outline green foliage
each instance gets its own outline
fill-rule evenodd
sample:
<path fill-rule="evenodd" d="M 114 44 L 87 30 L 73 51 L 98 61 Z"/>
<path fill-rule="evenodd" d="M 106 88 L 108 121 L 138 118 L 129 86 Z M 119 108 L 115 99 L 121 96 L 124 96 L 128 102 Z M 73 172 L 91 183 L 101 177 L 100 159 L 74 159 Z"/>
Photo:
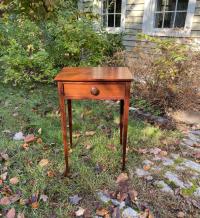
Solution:
<path fill-rule="evenodd" d="M 4 1 L 5 5 L 4 10 L 4 16 L 0 24 L 0 59 L 2 75 L 4 82 L 11 82 L 14 84 L 38 82 L 52 82 L 53 78 L 60 68 L 64 66 L 94 66 L 102 64 L 108 56 L 112 56 L 121 46 L 121 37 L 111 36 L 104 32 L 98 32 L 94 30 L 93 17 L 83 13 L 81 13 L 76 9 L 74 1 L 51 1 L 51 8 L 44 13 L 39 13 L 46 9 L 42 3 L 47 2 L 38 0 L 29 2 L 22 0 L 16 0 L 11 3 L 11 1 Z"/>

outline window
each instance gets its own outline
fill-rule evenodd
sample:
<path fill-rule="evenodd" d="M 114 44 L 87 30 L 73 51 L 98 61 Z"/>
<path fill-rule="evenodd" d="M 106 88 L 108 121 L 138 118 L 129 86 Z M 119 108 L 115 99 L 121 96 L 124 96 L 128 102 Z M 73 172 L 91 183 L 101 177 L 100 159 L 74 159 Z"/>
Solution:
<path fill-rule="evenodd" d="M 147 34 L 153 35 L 164 36 L 189 36 L 191 29 L 193 15 L 194 15 L 196 0 L 145 0 L 145 5 L 143 21 L 143 32 Z"/>
<path fill-rule="evenodd" d="M 124 29 L 125 15 L 125 0 L 102 0 L 101 3 L 101 10 L 102 24 L 105 29 L 110 32 L 119 32 L 123 30 Z"/>

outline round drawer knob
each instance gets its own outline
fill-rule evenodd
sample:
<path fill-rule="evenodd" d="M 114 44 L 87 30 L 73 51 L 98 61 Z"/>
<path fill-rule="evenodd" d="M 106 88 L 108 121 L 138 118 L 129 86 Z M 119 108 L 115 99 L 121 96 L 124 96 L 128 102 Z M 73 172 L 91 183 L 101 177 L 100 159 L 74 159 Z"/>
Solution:
<path fill-rule="evenodd" d="M 94 87 L 92 87 L 91 90 L 91 94 L 96 96 L 99 95 L 100 92 L 98 88 Z"/>

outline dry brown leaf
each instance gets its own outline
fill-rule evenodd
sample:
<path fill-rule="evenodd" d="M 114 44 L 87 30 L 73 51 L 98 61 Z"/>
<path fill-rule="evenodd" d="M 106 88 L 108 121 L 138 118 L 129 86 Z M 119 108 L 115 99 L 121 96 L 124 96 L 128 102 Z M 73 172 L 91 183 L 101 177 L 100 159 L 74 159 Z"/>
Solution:
<path fill-rule="evenodd" d="M 92 136 L 97 132 L 93 131 L 86 131 L 85 134 L 85 136 Z"/>
<path fill-rule="evenodd" d="M 43 142 L 41 138 L 38 138 L 37 141 L 38 144 L 42 144 L 42 142 Z"/>
<path fill-rule="evenodd" d="M 39 203 L 37 202 L 33 202 L 31 205 L 31 206 L 33 209 L 37 209 L 39 207 Z"/>
<path fill-rule="evenodd" d="M 200 143 L 196 143 L 191 146 L 193 147 L 200 147 Z"/>
<path fill-rule="evenodd" d="M 14 208 L 11 208 L 6 215 L 7 218 L 14 218 L 15 217 L 15 213 L 16 213 Z"/>
<path fill-rule="evenodd" d="M 136 190 L 132 189 L 131 190 L 130 189 L 128 193 L 131 200 L 133 202 L 137 200 L 138 192 Z"/>
<path fill-rule="evenodd" d="M 48 159 L 43 159 L 39 162 L 39 166 L 43 167 L 47 165 L 48 165 L 49 162 Z"/>
<path fill-rule="evenodd" d="M 1 173 L 0 177 L 2 180 L 6 180 L 7 178 L 8 173 L 6 172 L 2 174 Z"/>
<path fill-rule="evenodd" d="M 23 212 L 22 213 L 18 213 L 17 218 L 25 218 L 25 216 Z"/>
<path fill-rule="evenodd" d="M 92 144 L 90 143 L 88 143 L 83 146 L 88 150 L 92 148 Z"/>
<path fill-rule="evenodd" d="M 36 138 L 35 137 L 33 134 L 28 134 L 24 139 L 25 144 L 26 143 L 30 143 L 34 141 L 35 141 Z"/>
<path fill-rule="evenodd" d="M 127 173 L 120 173 L 120 174 L 117 178 L 116 182 L 117 184 L 122 183 L 128 180 L 128 176 Z"/>
<path fill-rule="evenodd" d="M 158 154 L 161 156 L 167 156 L 168 154 L 168 152 L 167 151 L 163 151 L 163 150 Z"/>
<path fill-rule="evenodd" d="M 55 174 L 53 171 L 48 171 L 47 174 L 47 176 L 52 178 L 53 176 L 54 178 Z"/>
<path fill-rule="evenodd" d="M 17 185 L 15 184 L 19 183 L 19 179 L 16 177 L 14 177 L 10 179 L 10 183 L 13 185 Z"/>
<path fill-rule="evenodd" d="M 96 210 L 96 215 L 104 217 L 105 215 L 109 214 L 109 211 L 105 208 L 101 208 Z"/>
<path fill-rule="evenodd" d="M 146 172 L 147 171 L 152 167 L 149 165 L 144 165 L 143 168 Z"/>
<path fill-rule="evenodd" d="M 3 206 L 8 205 L 11 203 L 9 197 L 4 197 L 0 199 L 0 205 L 5 205 Z"/>
<path fill-rule="evenodd" d="M 22 146 L 23 149 L 28 150 L 29 148 L 29 144 L 28 143 L 24 143 Z"/>

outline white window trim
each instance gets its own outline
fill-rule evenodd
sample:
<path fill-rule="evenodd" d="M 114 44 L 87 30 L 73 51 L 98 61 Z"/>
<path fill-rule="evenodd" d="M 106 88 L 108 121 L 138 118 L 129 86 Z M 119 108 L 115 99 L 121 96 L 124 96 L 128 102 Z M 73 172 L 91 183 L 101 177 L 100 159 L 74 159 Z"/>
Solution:
<path fill-rule="evenodd" d="M 185 22 L 185 26 L 183 29 L 171 28 L 154 28 L 154 14 L 156 6 L 156 0 L 145 0 L 144 7 L 143 26 L 142 25 L 143 33 L 154 36 L 162 36 L 181 37 L 189 37 L 191 32 L 193 16 L 194 16 L 195 8 L 196 4 L 196 0 L 189 0 L 188 5 L 187 13 Z"/>
<path fill-rule="evenodd" d="M 126 0 L 122 0 L 121 13 L 121 27 L 104 27 L 103 29 L 109 33 L 111 33 L 115 34 L 120 33 L 125 31 L 125 23 L 126 7 Z M 101 18 L 101 22 L 102 22 L 103 6 L 103 0 L 100 0 L 99 2 L 99 6 Z"/>

